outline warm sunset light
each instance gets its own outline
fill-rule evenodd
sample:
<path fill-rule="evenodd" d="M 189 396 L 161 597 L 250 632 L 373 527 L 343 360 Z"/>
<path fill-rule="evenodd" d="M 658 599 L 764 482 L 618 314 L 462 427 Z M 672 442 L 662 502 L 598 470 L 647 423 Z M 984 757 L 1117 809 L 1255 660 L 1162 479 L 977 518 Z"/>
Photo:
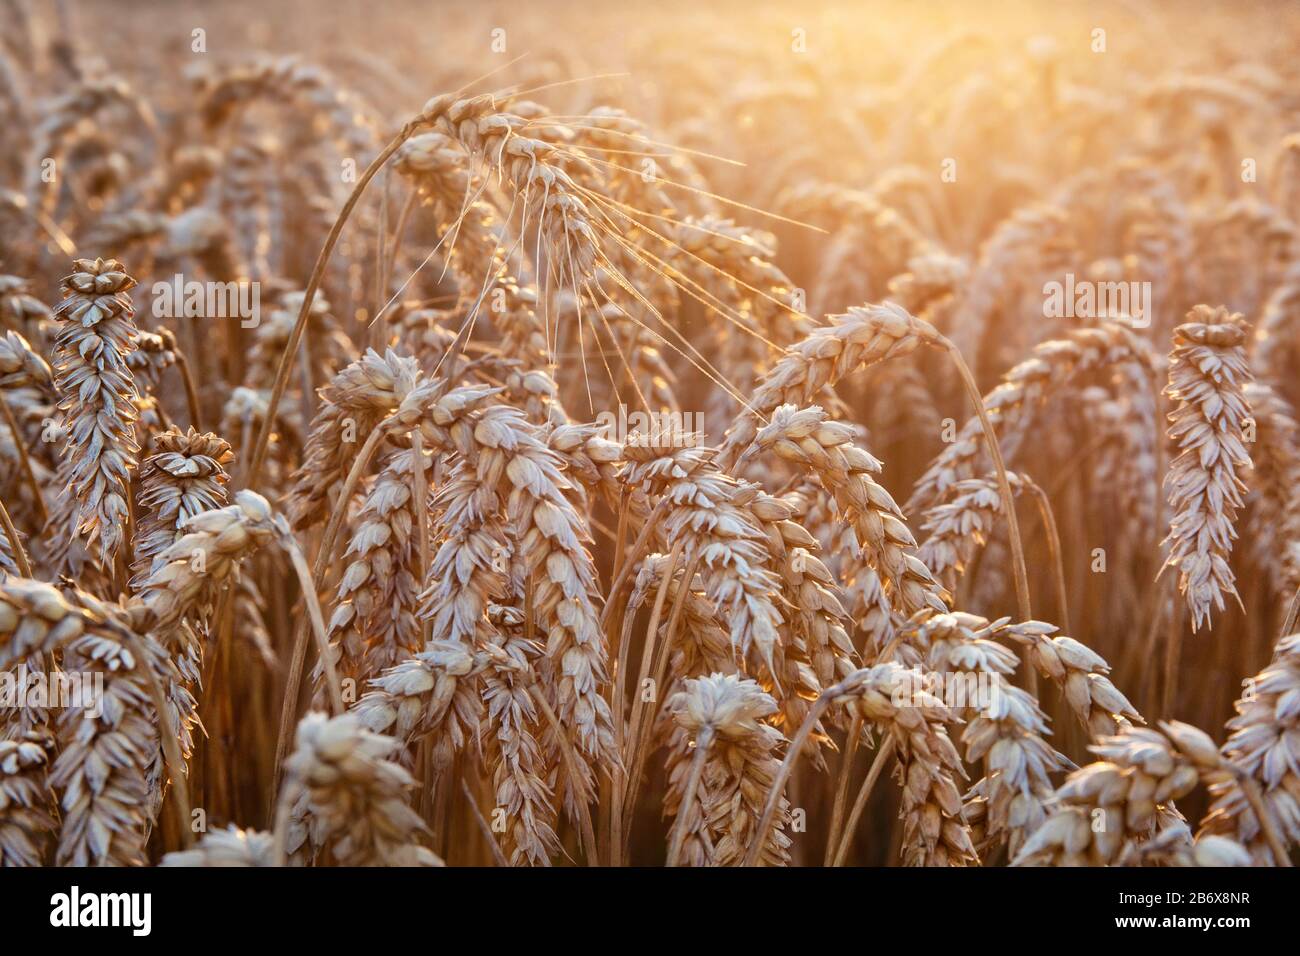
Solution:
<path fill-rule="evenodd" d="M 654 867 L 654 889 L 608 882 L 599 914 L 738 913 L 661 868 L 797 867 L 835 887 L 838 868 L 1012 868 L 1007 871 L 852 883 L 853 903 L 824 903 L 821 883 L 796 891 L 819 922 L 860 907 L 946 926 L 938 900 L 972 899 L 1016 926 L 1070 898 L 1079 928 L 1244 929 L 1282 884 L 1196 870 L 1291 867 L 1300 829 L 1300 9 L 1284 2 L 768 2 L 0 0 L 0 865 L 28 867 Z M 222 920 L 321 923 L 388 905 L 415 916 L 459 917 L 442 874 L 322 886 L 285 871 L 271 885 L 212 894 Z M 198 875 L 131 882 L 69 877 L 36 884 L 35 921 L 161 935 Z M 1066 890 L 1060 867 L 1124 868 Z M 551 931 L 504 908 L 505 924 L 551 940 Z M 584 888 L 551 885 L 576 912 Z"/>

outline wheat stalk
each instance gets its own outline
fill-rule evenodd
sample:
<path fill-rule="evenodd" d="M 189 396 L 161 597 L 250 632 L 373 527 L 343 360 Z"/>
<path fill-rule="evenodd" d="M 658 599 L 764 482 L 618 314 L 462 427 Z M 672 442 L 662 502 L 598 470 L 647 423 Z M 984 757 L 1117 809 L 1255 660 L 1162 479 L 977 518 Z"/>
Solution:
<path fill-rule="evenodd" d="M 422 643 L 416 613 L 421 570 L 417 565 L 415 498 L 412 485 L 416 466 L 427 470 L 428 462 L 412 448 L 392 451 L 359 508 L 351 539 L 343 555 L 348 562 L 339 578 L 335 609 L 328 625 L 334 643 L 341 654 L 341 671 L 361 683 L 416 651 Z"/>
<path fill-rule="evenodd" d="M 140 465 L 137 522 L 134 546 L 137 563 L 136 585 L 143 584 L 154 567 L 155 559 L 183 535 L 186 522 L 201 512 L 220 508 L 226 501 L 225 483 L 229 482 L 225 467 L 235 458 L 227 442 L 211 433 L 199 433 L 192 428 L 185 432 L 172 428 L 154 439 L 154 453 Z"/>
<path fill-rule="evenodd" d="M 1093 737 L 1115 735 L 1133 722 L 1144 723 L 1143 718 L 1115 686 L 1109 677 L 1110 667 L 1105 660 L 1085 645 L 1064 635 L 1054 636 L 1056 627 L 1040 622 L 1025 622 L 1007 626 L 1000 633 L 1033 649 L 1028 659 L 1047 678 L 1057 684 L 1069 707 L 1081 724 Z"/>
<path fill-rule="evenodd" d="M 1002 383 L 986 395 L 983 404 L 1007 456 L 1013 459 L 1033 424 L 1035 412 L 1053 395 L 1064 392 L 1074 380 L 1090 372 L 1135 363 L 1149 371 L 1156 363 L 1149 346 L 1128 327 L 1115 321 L 1077 331 L 1060 340 L 1051 340 L 1035 347 L 1033 356 L 1004 374 Z M 904 510 L 911 515 L 923 514 L 950 497 L 957 482 L 983 473 L 979 464 L 981 423 L 973 417 L 960 430 L 956 439 L 936 457 L 918 481 Z"/>
<path fill-rule="evenodd" d="M 1268 570 L 1275 594 L 1285 597 L 1300 588 L 1300 555 L 1295 542 L 1300 539 L 1300 514 L 1292 490 L 1300 480 L 1300 450 L 1295 439 L 1297 428 L 1295 417 L 1289 403 L 1277 391 L 1259 382 L 1251 382 L 1243 387 L 1243 397 L 1250 409 L 1255 430 L 1248 502 L 1250 509 L 1250 544 L 1252 557 L 1258 566 Z"/>
<path fill-rule="evenodd" d="M 904 633 L 903 640 L 923 652 L 927 669 L 937 674 L 950 675 L 975 675 L 974 688 L 966 682 L 966 728 L 963 734 L 968 764 L 984 759 L 986 775 L 972 787 L 971 817 L 980 813 L 983 843 L 993 845 L 1007 839 L 1012 852 L 1042 821 L 1046 812 L 1044 806 L 1052 792 L 1051 775 L 1072 765 L 1046 742 L 1047 721 L 1034 695 L 1011 685 L 1009 679 L 1016 667 L 1016 655 L 992 639 L 1006 628 L 1006 620 L 991 622 L 973 615 L 957 612 L 930 616 L 916 622 Z"/>
<path fill-rule="evenodd" d="M 814 330 L 773 367 L 759 384 L 747 407 L 729 429 L 718 458 L 719 466 L 728 471 L 754 439 L 763 418 L 783 404 L 806 405 L 815 400 L 820 392 L 856 370 L 907 354 L 924 345 L 941 347 L 941 336 L 930 324 L 912 316 L 897 305 L 885 303 L 877 306 L 855 307 L 842 315 L 831 316 L 827 326 Z"/>

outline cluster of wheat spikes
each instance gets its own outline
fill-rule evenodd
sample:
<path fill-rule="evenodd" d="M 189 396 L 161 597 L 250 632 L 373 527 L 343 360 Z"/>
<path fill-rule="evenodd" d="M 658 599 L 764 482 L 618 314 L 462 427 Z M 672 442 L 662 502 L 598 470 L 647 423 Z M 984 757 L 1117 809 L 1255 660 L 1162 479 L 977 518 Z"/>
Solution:
<path fill-rule="evenodd" d="M 601 51 L 618 14 L 569 4 L 493 11 L 525 56 L 499 55 L 477 10 L 427 32 L 401 1 L 347 27 L 347 48 L 290 0 L 210 10 L 205 50 L 182 4 L 164 4 L 101 38 L 89 6 L 7 0 L 0 19 L 0 691 L 0 864 L 224 866 L 429 865 L 1290 865 L 1300 838 L 1300 534 L 1300 111 L 1300 17 L 1294 8 L 1185 17 L 1172 6 L 1061 9 L 1029 29 L 1012 7 L 950 33 L 921 23 L 842 10 L 855 29 L 763 2 L 756 10 L 679 5 L 627 32 L 627 49 Z M 255 24 L 272 45 L 293 38 L 299 56 L 229 46 Z M 89 680 L 94 699 L 29 694 L 63 679 Z M 1050 303 L 1052 283 L 1125 297 Z"/>

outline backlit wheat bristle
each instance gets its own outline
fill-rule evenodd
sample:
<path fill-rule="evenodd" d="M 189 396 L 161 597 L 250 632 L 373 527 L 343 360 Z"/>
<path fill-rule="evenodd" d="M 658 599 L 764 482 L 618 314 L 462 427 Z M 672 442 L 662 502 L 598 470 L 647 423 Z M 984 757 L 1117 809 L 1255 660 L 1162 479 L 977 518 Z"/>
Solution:
<path fill-rule="evenodd" d="M 527 134 L 545 131 L 541 129 L 524 130 L 529 121 L 516 113 L 500 109 L 490 95 L 463 98 L 445 94 L 427 101 L 419 118 L 461 145 L 476 162 L 482 162 L 502 176 L 522 202 L 522 215 L 541 225 L 543 237 L 554 251 L 561 284 L 573 287 L 591 272 L 600 255 L 601 244 L 586 202 L 581 196 L 573 175 L 595 170 L 576 153 L 563 153 L 553 144 Z"/>

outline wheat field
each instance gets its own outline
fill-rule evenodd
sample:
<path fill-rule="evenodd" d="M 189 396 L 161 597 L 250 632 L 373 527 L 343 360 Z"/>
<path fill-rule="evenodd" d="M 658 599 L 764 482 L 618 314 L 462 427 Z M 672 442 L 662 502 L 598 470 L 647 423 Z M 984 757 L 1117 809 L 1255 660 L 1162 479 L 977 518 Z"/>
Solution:
<path fill-rule="evenodd" d="M 1300 9 L 1293 5 L 842 3 L 669 4 L 654 11 L 594 3 L 122 2 L 0 0 L 0 865 L 9 866 L 1290 866 L 1300 837 L 1300 434 Z"/>

